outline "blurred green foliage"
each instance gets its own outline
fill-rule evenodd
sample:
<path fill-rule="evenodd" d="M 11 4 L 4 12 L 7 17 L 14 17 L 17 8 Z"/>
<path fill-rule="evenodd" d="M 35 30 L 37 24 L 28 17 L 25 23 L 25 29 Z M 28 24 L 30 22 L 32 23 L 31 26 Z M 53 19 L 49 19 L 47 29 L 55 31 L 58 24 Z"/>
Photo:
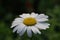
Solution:
<path fill-rule="evenodd" d="M 24 4 L 25 4 L 25 0 L 5 0 L 7 1 L 3 0 L 0 0 L 0 40 L 60 40 L 60 0 L 32 0 L 34 1 L 30 0 L 29 0 L 32 4 L 33 2 L 33 4 L 35 11 L 33 12 L 44 13 L 49 16 L 49 23 L 51 24 L 49 29 L 45 30 L 41 30 L 42 34 L 40 35 L 36 34 L 38 35 L 35 35 L 33 34 L 32 38 L 25 37 L 27 36 L 25 35 L 22 37 L 21 37 L 17 34 L 12 32 L 13 29 L 10 28 L 11 24 L 14 19 L 14 18 L 19 17 L 17 16 L 23 13 L 23 12 L 27 12 L 27 11 Z"/>

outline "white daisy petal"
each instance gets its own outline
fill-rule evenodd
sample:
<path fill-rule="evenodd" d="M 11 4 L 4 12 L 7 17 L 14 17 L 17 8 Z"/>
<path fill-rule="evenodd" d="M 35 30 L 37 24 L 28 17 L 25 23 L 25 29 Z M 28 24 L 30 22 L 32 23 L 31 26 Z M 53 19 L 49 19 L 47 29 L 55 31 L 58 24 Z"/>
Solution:
<path fill-rule="evenodd" d="M 20 15 L 20 17 L 25 18 L 30 16 L 30 14 L 22 14 L 24 15 Z"/>
<path fill-rule="evenodd" d="M 39 17 L 42 18 L 48 18 L 48 16 L 44 14 L 40 14 Z"/>
<path fill-rule="evenodd" d="M 32 27 L 31 28 L 33 32 L 33 33 L 37 34 L 37 33 L 41 34 L 41 33 L 37 28 L 33 27 Z"/>
<path fill-rule="evenodd" d="M 13 32 L 16 32 L 18 28 L 19 27 L 15 27 L 13 30 Z"/>
<path fill-rule="evenodd" d="M 47 17 L 48 19 L 48 16 L 47 15 L 41 14 L 37 16 L 36 19 L 39 23 L 40 22 L 48 21 Z"/>
<path fill-rule="evenodd" d="M 25 12 L 24 14 L 20 15 L 19 16 L 23 18 L 26 14 Z"/>
<path fill-rule="evenodd" d="M 17 33 L 21 32 L 22 30 L 22 29 L 26 26 L 20 23 L 20 25 L 17 25 L 13 30 L 13 32 L 17 31 Z"/>
<path fill-rule="evenodd" d="M 32 32 L 30 27 L 27 27 L 27 33 L 28 37 L 31 37 L 32 36 Z"/>
<path fill-rule="evenodd" d="M 32 17 L 37 17 L 38 15 L 39 14 L 35 14 L 33 11 L 31 14 Z"/>
<path fill-rule="evenodd" d="M 18 25 L 19 24 L 15 24 L 10 27 L 12 28 Z"/>
<path fill-rule="evenodd" d="M 23 22 L 23 19 L 21 18 L 16 18 L 13 22 L 11 28 L 12 28 L 17 25 Z"/>
<path fill-rule="evenodd" d="M 13 32 L 17 31 L 17 33 L 21 32 L 24 27 L 24 26 L 21 25 L 23 24 L 16 26 L 13 30 Z"/>
<path fill-rule="evenodd" d="M 22 21 L 24 19 L 22 18 L 17 18 L 14 20 L 18 21 Z"/>
<path fill-rule="evenodd" d="M 44 29 L 44 31 L 47 27 L 48 29 L 50 24 L 46 23 L 39 23 L 34 26 L 40 29 Z"/>
<path fill-rule="evenodd" d="M 19 34 L 21 36 L 24 34 L 27 28 L 26 26 Z"/>
<path fill-rule="evenodd" d="M 17 33 L 20 33 L 23 29 L 25 26 L 26 25 L 21 24 L 16 27 L 19 27 L 17 31 Z"/>
<path fill-rule="evenodd" d="M 40 19 L 35 19 L 39 22 L 49 21 L 47 20 L 49 19 L 44 18 Z"/>

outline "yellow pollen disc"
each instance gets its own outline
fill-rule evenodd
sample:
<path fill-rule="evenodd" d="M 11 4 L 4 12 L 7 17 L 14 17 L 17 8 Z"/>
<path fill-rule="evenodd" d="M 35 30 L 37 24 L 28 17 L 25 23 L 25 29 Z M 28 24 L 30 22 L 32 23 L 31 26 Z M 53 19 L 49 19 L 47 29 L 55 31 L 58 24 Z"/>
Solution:
<path fill-rule="evenodd" d="M 26 17 L 23 21 L 24 24 L 28 26 L 31 26 L 36 24 L 37 23 L 35 18 L 29 17 L 27 19 Z"/>

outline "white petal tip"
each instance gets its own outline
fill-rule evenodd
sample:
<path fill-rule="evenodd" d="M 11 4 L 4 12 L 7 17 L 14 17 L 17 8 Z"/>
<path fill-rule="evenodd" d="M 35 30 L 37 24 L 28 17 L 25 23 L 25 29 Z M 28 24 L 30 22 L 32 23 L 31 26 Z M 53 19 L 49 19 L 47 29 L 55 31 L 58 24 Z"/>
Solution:
<path fill-rule="evenodd" d="M 51 25 L 49 24 L 48 24 L 49 26 Z"/>
<path fill-rule="evenodd" d="M 12 28 L 13 28 L 13 26 L 9 27 Z"/>
<path fill-rule="evenodd" d="M 15 27 L 13 26 L 9 27 L 11 28 Z"/>
<path fill-rule="evenodd" d="M 41 34 L 41 32 L 38 33 Z"/>
<path fill-rule="evenodd" d="M 13 31 L 14 34 L 16 31 Z"/>

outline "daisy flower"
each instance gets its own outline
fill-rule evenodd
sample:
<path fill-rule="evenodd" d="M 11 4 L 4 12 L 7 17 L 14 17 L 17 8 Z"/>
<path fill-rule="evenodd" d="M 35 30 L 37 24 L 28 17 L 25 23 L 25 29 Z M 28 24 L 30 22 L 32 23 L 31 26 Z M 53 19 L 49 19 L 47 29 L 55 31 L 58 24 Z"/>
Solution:
<path fill-rule="evenodd" d="M 48 16 L 44 14 L 37 14 L 33 12 L 30 14 L 25 14 L 25 13 L 21 15 L 20 14 L 18 19 L 17 17 L 13 22 L 11 28 L 15 28 L 13 30 L 13 32 L 17 32 L 21 37 L 27 30 L 27 34 L 29 38 L 30 37 L 32 36 L 32 31 L 34 34 L 38 34 L 36 33 L 40 34 L 42 33 L 38 30 L 45 30 L 50 27 L 48 26 L 51 25 L 47 23 L 44 21 L 48 21 Z"/>

